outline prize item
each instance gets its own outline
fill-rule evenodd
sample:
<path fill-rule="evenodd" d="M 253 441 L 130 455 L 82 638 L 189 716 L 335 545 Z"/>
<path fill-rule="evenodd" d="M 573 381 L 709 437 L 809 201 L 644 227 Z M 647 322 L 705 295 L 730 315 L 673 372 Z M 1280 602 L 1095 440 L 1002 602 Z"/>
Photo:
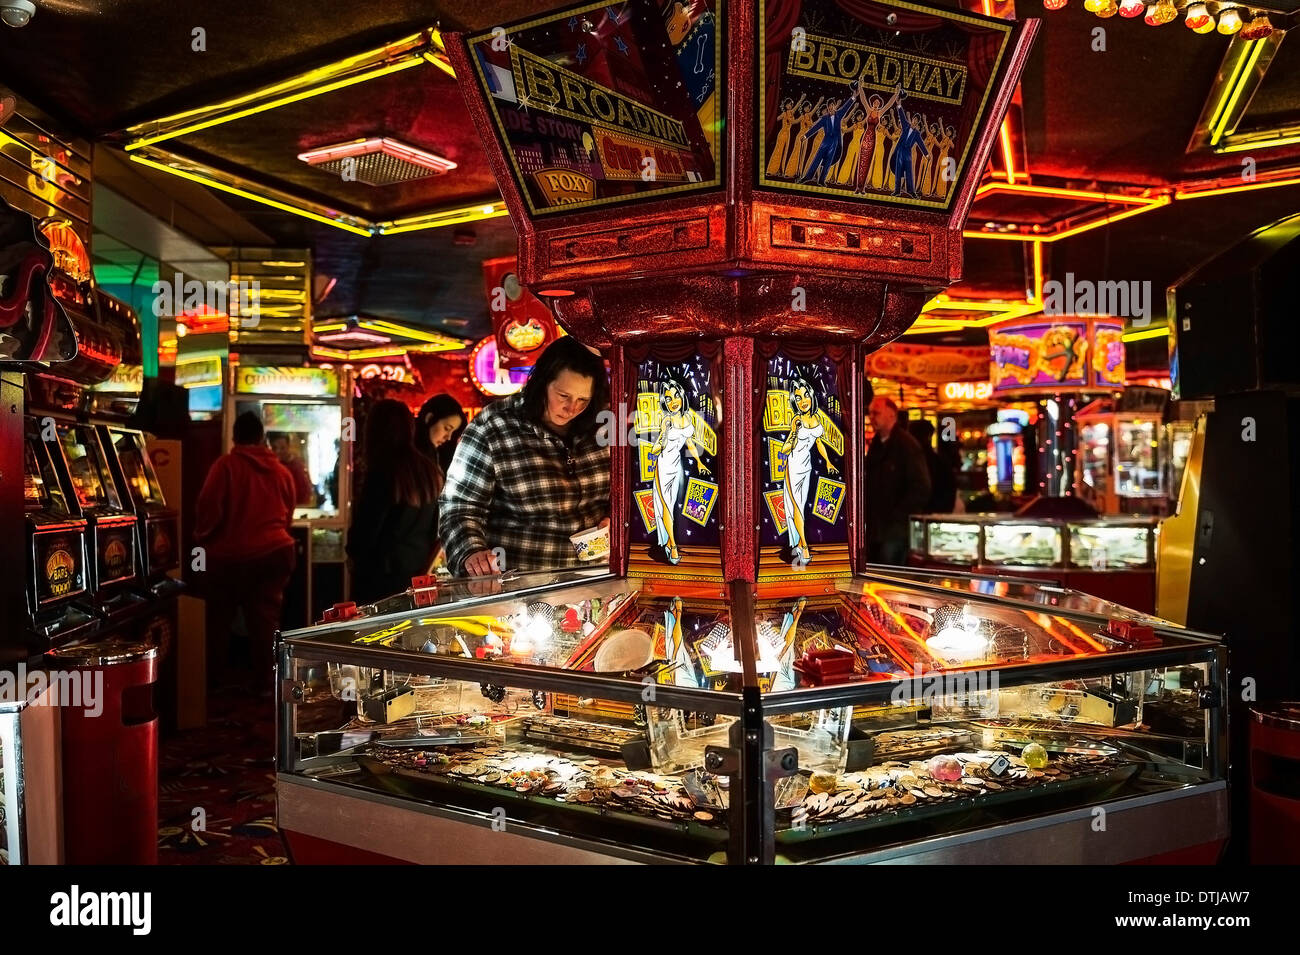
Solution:
<path fill-rule="evenodd" d="M 1037 743 L 1030 743 L 1024 747 L 1021 757 L 1024 761 L 1026 766 L 1031 769 L 1042 769 L 1048 764 L 1048 757 L 1046 749 L 1041 745 Z"/>
<path fill-rule="evenodd" d="M 995 777 L 999 777 L 1004 775 L 1009 771 L 1011 764 L 1007 757 L 1003 755 L 998 757 L 988 766 L 988 774 Z"/>
<path fill-rule="evenodd" d="M 809 783 L 809 790 L 815 794 L 834 793 L 837 787 L 837 778 L 835 774 L 829 773 L 813 773 L 810 778 Z"/>
<path fill-rule="evenodd" d="M 608 557 L 610 549 L 609 525 L 584 531 L 569 538 L 574 546 L 577 557 L 580 561 L 593 561 Z"/>
<path fill-rule="evenodd" d="M 932 778 L 943 781 L 954 782 L 961 779 L 962 773 L 962 764 L 955 758 L 948 755 L 938 755 L 930 759 L 927 765 L 927 769 Z"/>
<path fill-rule="evenodd" d="M 808 650 L 795 665 L 795 669 L 799 671 L 808 683 L 815 686 L 846 682 L 853 678 L 855 661 L 854 654 L 841 650 L 831 649 L 827 650 Z"/>
<path fill-rule="evenodd" d="M 594 672 L 617 673 L 639 670 L 653 661 L 653 638 L 643 630 L 629 629 L 612 635 L 603 642 L 595 656 L 593 666 Z"/>

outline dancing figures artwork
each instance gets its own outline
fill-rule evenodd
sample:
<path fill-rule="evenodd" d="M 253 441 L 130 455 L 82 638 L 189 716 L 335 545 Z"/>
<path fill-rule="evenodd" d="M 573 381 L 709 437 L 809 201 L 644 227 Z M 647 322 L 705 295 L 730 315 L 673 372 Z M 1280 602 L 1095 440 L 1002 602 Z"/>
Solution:
<path fill-rule="evenodd" d="M 1011 23 L 961 12 L 860 0 L 851 5 L 831 0 L 761 0 L 766 42 L 760 65 L 762 152 L 757 158 L 759 186 L 947 210 L 966 171 L 968 155 L 1011 37 Z"/>

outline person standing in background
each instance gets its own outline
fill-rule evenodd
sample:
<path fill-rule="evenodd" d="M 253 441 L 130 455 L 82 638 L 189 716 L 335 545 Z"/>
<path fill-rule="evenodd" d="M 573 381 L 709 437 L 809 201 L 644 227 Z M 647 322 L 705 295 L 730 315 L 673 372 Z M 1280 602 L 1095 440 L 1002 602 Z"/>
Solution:
<path fill-rule="evenodd" d="M 361 493 L 357 500 L 348 534 L 347 551 L 353 563 L 352 596 L 357 603 L 369 603 L 408 589 L 412 577 L 426 574 L 436 550 L 439 476 L 436 465 L 417 451 L 413 439 L 414 417 L 402 402 L 385 398 L 371 408 L 366 423 L 364 454 L 366 470 Z"/>
<path fill-rule="evenodd" d="M 908 543 L 908 517 L 922 511 L 930 497 L 930 480 L 925 457 L 919 444 L 906 429 L 898 426 L 898 407 L 891 399 L 878 395 L 870 404 L 868 414 L 874 433 L 866 458 L 866 495 L 868 558 L 873 563 L 901 565 L 905 560 Z"/>
<path fill-rule="evenodd" d="M 292 448 L 289 437 L 284 434 L 275 434 L 270 441 L 271 447 L 280 462 L 292 476 L 295 488 L 295 504 L 301 507 L 313 507 L 316 503 L 316 490 L 312 483 L 306 467 L 300 455 Z"/>
<path fill-rule="evenodd" d="M 443 393 L 434 396 L 425 401 L 415 419 L 414 443 L 417 450 L 434 464 L 437 471 L 437 486 L 439 495 L 444 484 L 446 471 L 453 457 L 459 433 L 466 425 L 466 417 L 459 401 L 450 395 Z"/>
<path fill-rule="evenodd" d="M 932 423 L 922 418 L 908 423 L 909 433 L 916 439 L 924 455 L 931 485 L 930 495 L 924 509 L 926 513 L 941 514 L 952 513 L 955 506 L 957 490 L 956 473 L 948 461 L 941 457 L 934 446 L 935 427 Z"/>
<path fill-rule="evenodd" d="M 576 564 L 578 558 L 569 537 L 608 524 L 610 464 L 609 446 L 597 439 L 598 416 L 608 405 L 608 383 L 603 359 L 567 335 L 546 347 L 521 392 L 488 405 L 466 429 L 451 465 L 441 498 L 442 536 L 451 572 L 464 576 L 485 576 L 510 571 L 544 570 Z"/>
<path fill-rule="evenodd" d="M 233 448 L 212 465 L 197 499 L 194 539 L 204 550 L 206 570 L 201 579 L 206 603 L 208 676 L 210 686 L 223 685 L 229 664 L 229 635 L 236 612 L 242 611 L 251 644 L 253 666 L 252 691 L 265 694 L 272 686 L 274 636 L 280 625 L 283 594 L 295 566 L 295 545 L 289 530 L 297 497 L 293 477 L 265 442 L 262 422 L 254 412 L 244 412 L 233 424 Z"/>

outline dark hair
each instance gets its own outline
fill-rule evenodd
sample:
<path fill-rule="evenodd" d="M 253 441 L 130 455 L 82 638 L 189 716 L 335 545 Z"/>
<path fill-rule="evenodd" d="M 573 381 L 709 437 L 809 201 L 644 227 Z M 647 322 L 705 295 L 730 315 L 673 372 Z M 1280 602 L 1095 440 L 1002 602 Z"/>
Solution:
<path fill-rule="evenodd" d="M 810 413 L 815 414 L 819 408 L 819 404 L 816 393 L 811 384 L 803 376 L 794 376 L 787 381 L 787 392 L 790 402 L 796 413 L 802 414 L 795 403 L 794 392 L 796 387 L 801 386 L 810 398 Z"/>
<path fill-rule="evenodd" d="M 571 336 L 565 336 L 556 340 L 543 351 L 524 386 L 522 396 L 524 413 L 529 419 L 541 423 L 547 404 L 547 387 L 565 370 L 592 379 L 592 396 L 587 408 L 572 421 L 571 432 L 575 437 L 588 436 L 596 431 L 598 415 L 607 408 L 609 388 L 604 363 L 601 357 L 593 353 Z"/>
<path fill-rule="evenodd" d="M 896 402 L 892 399 L 884 395 L 875 395 L 872 399 L 873 403 L 878 400 L 882 402 L 887 407 L 896 414 L 899 414 L 900 410 Z"/>
<path fill-rule="evenodd" d="M 253 411 L 246 411 L 236 417 L 233 426 L 233 442 L 238 445 L 253 445 L 261 443 L 264 439 L 264 428 L 263 423 L 259 416 Z"/>
<path fill-rule="evenodd" d="M 454 453 L 454 448 L 467 423 L 467 417 L 459 401 L 450 395 L 443 393 L 427 399 L 421 407 L 415 419 L 414 443 L 417 450 L 444 471 L 449 463 L 451 454 L 445 452 Z M 450 440 L 441 448 L 433 446 L 429 437 L 429 430 L 438 421 L 451 416 L 459 417 L 461 423 L 453 433 Z"/>
<path fill-rule="evenodd" d="M 384 482 L 391 500 L 418 508 L 435 499 L 438 493 L 437 475 L 433 463 L 416 451 L 412 435 L 414 419 L 409 409 L 402 402 L 392 399 L 383 399 L 373 405 L 367 417 L 365 439 L 366 480 Z"/>

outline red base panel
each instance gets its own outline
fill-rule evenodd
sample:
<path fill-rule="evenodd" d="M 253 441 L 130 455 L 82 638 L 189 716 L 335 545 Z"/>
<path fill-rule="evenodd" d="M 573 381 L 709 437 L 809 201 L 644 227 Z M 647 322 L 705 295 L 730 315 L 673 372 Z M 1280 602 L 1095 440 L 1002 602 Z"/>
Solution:
<path fill-rule="evenodd" d="M 407 861 L 288 830 L 281 830 L 292 863 L 299 865 L 411 865 Z"/>

